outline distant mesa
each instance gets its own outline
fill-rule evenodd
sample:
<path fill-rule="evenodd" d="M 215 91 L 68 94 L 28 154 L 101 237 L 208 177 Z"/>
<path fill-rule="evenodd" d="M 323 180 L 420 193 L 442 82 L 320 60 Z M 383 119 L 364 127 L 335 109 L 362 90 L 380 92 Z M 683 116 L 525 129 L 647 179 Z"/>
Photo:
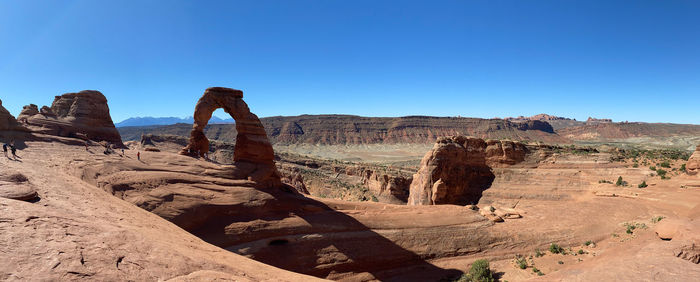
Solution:
<path fill-rule="evenodd" d="M 119 133 L 112 122 L 107 101 L 104 95 L 98 91 L 92 90 L 86 90 L 76 93 L 68 93 L 55 97 L 51 107 L 43 106 L 40 110 L 36 104 L 31 104 L 24 107 L 17 119 L 21 125 L 36 133 L 64 137 L 77 138 L 96 141 L 105 141 L 117 147 L 124 147 Z"/>
<path fill-rule="evenodd" d="M 606 123 L 611 123 L 614 121 L 611 119 L 600 119 L 589 117 L 586 122 L 586 124 Z"/>
<path fill-rule="evenodd" d="M 504 120 L 513 121 L 531 121 L 535 120 L 542 121 L 565 120 L 571 120 L 573 119 L 562 117 L 554 116 L 542 113 L 543 114 L 534 115 L 530 117 L 519 116 L 517 117 L 508 117 L 504 118 Z"/>

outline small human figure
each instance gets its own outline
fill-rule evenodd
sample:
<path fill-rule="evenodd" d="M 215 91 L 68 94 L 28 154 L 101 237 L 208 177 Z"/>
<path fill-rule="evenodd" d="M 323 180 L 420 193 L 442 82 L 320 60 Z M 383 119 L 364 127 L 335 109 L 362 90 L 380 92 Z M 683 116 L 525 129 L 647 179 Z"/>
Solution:
<path fill-rule="evenodd" d="M 13 144 L 10 145 L 11 152 L 14 160 L 17 160 L 18 156 L 16 154 L 16 148 L 13 142 Z"/>
<path fill-rule="evenodd" d="M 3 146 L 3 150 L 5 157 L 9 158 L 8 155 L 8 144 L 4 143 Z"/>
<path fill-rule="evenodd" d="M 137 160 L 140 160 L 140 152 L 141 151 L 137 152 Z"/>
<path fill-rule="evenodd" d="M 89 148 L 87 140 L 85 143 L 85 147 L 86 151 L 89 151 Z"/>

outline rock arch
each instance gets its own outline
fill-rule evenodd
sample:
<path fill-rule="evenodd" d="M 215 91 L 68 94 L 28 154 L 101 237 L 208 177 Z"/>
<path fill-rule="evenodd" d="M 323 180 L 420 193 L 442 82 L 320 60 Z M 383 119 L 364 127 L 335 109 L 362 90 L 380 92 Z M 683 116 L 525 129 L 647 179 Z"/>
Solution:
<path fill-rule="evenodd" d="M 196 104 L 194 114 L 194 123 L 187 146 L 182 149 L 180 155 L 202 156 L 209 151 L 209 141 L 205 135 L 204 130 L 214 111 L 221 108 L 234 119 L 237 132 L 236 142 L 234 152 L 234 178 L 248 178 L 259 183 L 264 182 L 274 186 L 280 183 L 280 179 L 274 163 L 274 151 L 261 122 L 255 114 L 251 113 L 248 106 L 243 100 L 243 91 L 221 87 L 213 87 L 205 90 L 203 95 Z"/>

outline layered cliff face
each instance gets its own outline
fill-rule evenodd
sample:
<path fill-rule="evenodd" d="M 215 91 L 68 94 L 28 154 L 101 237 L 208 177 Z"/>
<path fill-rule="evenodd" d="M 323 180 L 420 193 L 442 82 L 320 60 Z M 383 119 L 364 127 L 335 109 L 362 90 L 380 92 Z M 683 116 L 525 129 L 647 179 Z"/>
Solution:
<path fill-rule="evenodd" d="M 570 143 L 570 141 L 556 134 L 550 124 L 545 121 L 512 122 L 500 119 L 491 119 L 414 116 L 390 118 L 351 116 L 347 115 L 304 115 L 285 117 L 269 117 L 260 119 L 265 128 L 270 141 L 274 144 L 286 145 L 291 144 L 322 144 L 326 145 L 349 144 L 432 144 L 440 137 L 459 135 L 475 136 L 480 138 L 522 140 L 535 140 L 550 143 Z M 133 127 L 119 128 L 126 140 L 138 140 L 142 133 L 165 134 L 187 136 L 190 129 L 185 123 L 165 126 Z M 226 142 L 234 142 L 236 138 L 235 125 L 225 124 L 208 125 L 205 133 L 208 138 Z"/>
<path fill-rule="evenodd" d="M 90 90 L 85 90 L 77 93 L 68 93 L 60 96 L 56 96 L 51 107 L 43 106 L 40 110 L 36 105 L 32 104 L 25 106 L 17 119 L 22 124 L 29 128 L 32 132 L 56 136 L 78 138 L 96 141 L 106 141 L 118 147 L 123 147 L 120 134 L 116 129 L 110 115 L 107 100 L 103 94 L 98 91 Z"/>
<path fill-rule="evenodd" d="M 687 170 L 689 174 L 693 174 L 694 175 L 700 172 L 700 145 L 698 145 L 695 151 L 691 156 L 688 161 L 686 165 L 686 170 Z"/>
<path fill-rule="evenodd" d="M 310 143 L 317 144 L 363 144 L 386 143 L 431 143 L 441 137 L 457 135 L 468 135 L 486 138 L 525 140 L 541 140 L 549 142 L 568 142 L 555 134 L 553 128 L 545 121 L 512 122 L 496 119 L 456 118 L 442 117 L 413 116 L 393 118 L 373 118 L 354 116 L 330 115 L 317 115 L 315 116 L 281 117 L 269 117 L 262 120 L 273 143 L 282 144 Z"/>

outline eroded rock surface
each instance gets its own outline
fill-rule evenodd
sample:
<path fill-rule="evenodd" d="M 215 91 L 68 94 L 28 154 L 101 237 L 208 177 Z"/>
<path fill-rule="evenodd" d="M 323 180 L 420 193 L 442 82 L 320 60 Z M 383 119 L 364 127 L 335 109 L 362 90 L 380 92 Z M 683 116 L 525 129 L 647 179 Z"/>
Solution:
<path fill-rule="evenodd" d="M 258 117 L 250 111 L 247 104 L 242 100 L 243 91 L 220 87 L 213 87 L 205 90 L 203 95 L 198 101 L 195 107 L 193 127 L 190 134 L 190 138 L 187 146 L 179 154 L 204 157 L 209 151 L 209 141 L 203 132 L 215 109 L 222 108 L 233 117 L 236 122 L 237 135 L 233 158 L 235 167 L 234 174 L 236 178 L 248 178 L 266 186 L 281 186 L 280 177 L 274 163 L 274 152 L 271 144 L 268 139 L 264 128 Z"/>
<path fill-rule="evenodd" d="M 485 150 L 486 154 L 486 160 L 488 165 L 492 166 L 501 164 L 512 165 L 519 163 L 525 160 L 526 155 L 528 151 L 527 147 L 523 143 L 504 140 L 487 140 L 486 142 L 487 146 Z"/>
<path fill-rule="evenodd" d="M 694 175 L 700 172 L 700 145 L 698 145 L 695 151 L 691 156 L 688 161 L 686 165 L 686 169 L 689 173 Z"/>
<path fill-rule="evenodd" d="M 0 99 L 0 131 L 26 131 L 26 128 L 22 127 L 6 108 L 5 109 L 2 105 L 2 101 Z"/>
<path fill-rule="evenodd" d="M 423 157 L 419 171 L 414 175 L 410 188 L 409 205 L 468 204 L 477 202 L 481 196 L 482 191 L 489 187 L 494 178 L 490 168 L 486 163 L 486 153 L 487 143 L 482 139 L 470 137 L 458 136 L 449 138 L 440 138 L 431 150 Z"/>
<path fill-rule="evenodd" d="M 44 106 L 39 110 L 37 105 L 32 104 L 25 106 L 17 119 L 19 122 L 29 128 L 32 132 L 63 137 L 68 137 L 86 139 L 97 141 L 105 141 L 115 145 L 117 147 L 124 147 L 119 133 L 115 127 L 110 115 L 107 100 L 103 94 L 98 91 L 92 90 L 85 90 L 77 93 L 68 93 L 60 96 L 56 96 L 51 107 Z"/>

